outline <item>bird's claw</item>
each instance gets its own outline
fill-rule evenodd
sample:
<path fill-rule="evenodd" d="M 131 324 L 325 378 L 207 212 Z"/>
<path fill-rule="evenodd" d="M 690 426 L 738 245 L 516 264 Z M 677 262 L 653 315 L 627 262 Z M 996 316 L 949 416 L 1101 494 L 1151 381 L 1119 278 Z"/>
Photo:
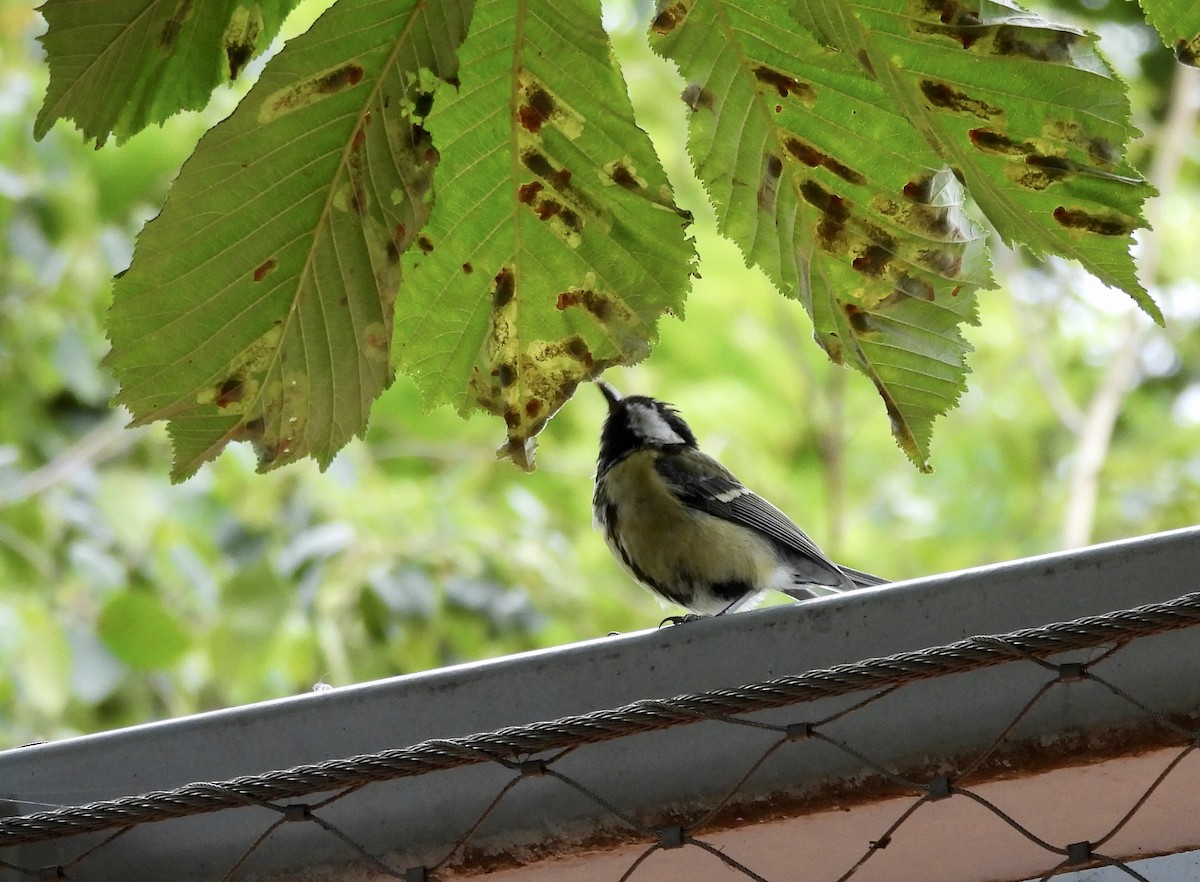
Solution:
<path fill-rule="evenodd" d="M 700 620 L 707 617 L 690 613 L 689 614 L 668 616 L 661 621 L 658 627 L 661 628 L 668 624 L 675 626 L 694 621 Z"/>

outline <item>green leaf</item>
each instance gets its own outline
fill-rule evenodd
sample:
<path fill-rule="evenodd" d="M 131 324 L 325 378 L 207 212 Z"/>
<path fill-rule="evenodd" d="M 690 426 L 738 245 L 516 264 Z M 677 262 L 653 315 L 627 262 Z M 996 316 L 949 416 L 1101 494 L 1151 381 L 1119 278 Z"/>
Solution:
<path fill-rule="evenodd" d="M 675 207 L 669 184 L 645 132 L 636 126 L 624 83 L 601 25 L 599 0 L 545 0 L 524 3 L 481 1 L 461 53 L 461 88 L 455 96 L 440 96 L 428 123 L 443 159 L 438 171 L 438 200 L 423 238 L 415 272 L 407 275 L 396 308 L 397 353 L 401 367 L 414 375 L 429 406 L 450 401 L 464 414 L 477 406 L 504 417 L 509 439 L 501 452 L 526 468 L 532 464 L 533 437 L 580 383 L 609 366 L 644 358 L 661 314 L 681 310 L 694 250 L 684 230 L 690 219 Z"/>
<path fill-rule="evenodd" d="M 1137 280 L 1129 251 L 1134 230 L 1146 225 L 1140 206 L 1154 191 L 1124 157 L 1126 142 L 1140 133 L 1129 124 L 1129 102 L 1124 89 L 1097 50 L 1096 36 L 1042 19 L 1003 0 L 983 0 L 973 6 L 905 0 L 796 0 L 792 12 L 830 47 L 860 61 L 862 74 L 879 83 L 889 103 L 906 116 L 925 142 L 964 180 L 969 193 L 1008 245 L 1018 241 L 1038 256 L 1050 253 L 1074 259 L 1104 283 L 1127 292 L 1149 316 L 1162 325 L 1162 313 Z"/>
<path fill-rule="evenodd" d="M 132 410 L 138 423 L 167 418 L 175 449 L 175 479 L 187 477 L 234 439 L 254 442 L 263 469 L 313 454 L 324 467 L 347 441 L 365 428 L 370 403 L 389 385 L 393 303 L 400 277 L 400 256 L 416 236 L 429 211 L 430 183 L 437 155 L 421 122 L 431 99 L 456 70 L 455 50 L 469 22 L 471 4 L 381 0 L 339 0 L 307 33 L 292 41 L 267 65 L 262 77 L 231 117 L 208 133 L 182 171 L 161 214 L 141 235 L 132 267 L 116 284 L 108 328 L 113 347 L 109 360 L 122 386 L 118 399 Z"/>
<path fill-rule="evenodd" d="M 112 132 L 120 142 L 151 124 L 160 123 L 181 110 L 204 108 L 214 88 L 229 79 L 235 79 L 246 64 L 270 44 L 281 24 L 298 0 L 209 0 L 201 5 L 192 0 L 46 0 L 41 9 L 49 27 L 42 39 L 51 73 L 47 94 L 35 124 L 34 137 L 41 139 L 57 119 L 74 119 L 86 137 L 102 144 Z"/>
<path fill-rule="evenodd" d="M 1093 39 L 996 3 L 985 2 L 980 25 L 972 28 L 967 7 L 931 4 L 898 0 L 816 0 L 791 4 L 681 0 L 664 7 L 650 28 L 652 46 L 678 63 L 689 84 L 682 97 L 692 110 L 688 151 L 718 210 L 719 227 L 787 294 L 801 299 L 814 321 L 817 340 L 835 362 L 851 364 L 871 378 L 885 404 L 898 443 L 918 466 L 926 468 L 933 420 L 954 405 L 965 386 L 967 343 L 959 326 L 976 322 L 975 291 L 991 284 L 981 231 L 961 210 L 968 192 L 1006 241 L 1023 241 L 1032 251 L 1074 257 L 1105 282 L 1125 289 L 1157 320 L 1162 316 L 1136 280 L 1128 252 L 1132 231 L 1143 223 L 1139 205 L 1151 191 L 1120 155 L 1133 131 L 1124 94 L 1092 49 Z"/>
<path fill-rule="evenodd" d="M 134 669 L 143 670 L 161 669 L 172 665 L 187 651 L 190 640 L 187 628 L 156 597 L 144 592 L 127 590 L 112 595 L 102 609 L 97 627 L 98 634 L 109 650 L 119 659 Z"/>
<path fill-rule="evenodd" d="M 976 320 L 975 289 L 990 282 L 981 233 L 962 211 L 962 187 L 924 145 L 913 141 L 911 124 L 891 108 L 882 89 L 845 56 L 825 49 L 785 14 L 764 19 L 755 4 L 710 3 L 659 15 L 651 31 L 654 48 L 677 61 L 690 83 L 683 96 L 692 110 L 688 152 L 716 207 L 719 225 L 785 294 L 801 299 L 813 320 L 817 339 L 835 362 L 852 364 L 871 379 L 885 402 L 897 441 L 915 463 L 925 466 L 933 418 L 952 407 L 964 387 L 966 343 L 958 326 Z"/>
<path fill-rule="evenodd" d="M 1148 22 L 1157 30 L 1165 45 L 1174 50 L 1178 59 L 1183 63 L 1193 66 L 1200 64 L 1200 5 L 1193 0 L 1140 0 L 1140 4 L 1144 11 Z"/>

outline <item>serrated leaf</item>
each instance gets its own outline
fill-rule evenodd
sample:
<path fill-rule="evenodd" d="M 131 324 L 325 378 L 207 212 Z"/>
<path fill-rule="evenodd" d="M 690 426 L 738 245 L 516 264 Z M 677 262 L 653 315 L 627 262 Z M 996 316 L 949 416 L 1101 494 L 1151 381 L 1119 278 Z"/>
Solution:
<path fill-rule="evenodd" d="M 689 220 L 675 207 L 668 183 L 647 136 L 634 122 L 631 105 L 602 27 L 598 0 L 540 0 L 524 3 L 492 0 L 478 3 L 471 32 L 461 48 L 461 91 L 439 100 L 428 122 L 443 159 L 438 171 L 438 200 L 421 243 L 423 252 L 415 271 L 407 274 L 396 309 L 397 349 L 400 366 L 415 376 L 429 405 L 450 401 L 463 413 L 479 407 L 504 417 L 509 441 L 501 452 L 526 468 L 532 464 L 532 438 L 581 381 L 595 376 L 607 366 L 643 358 L 663 312 L 681 309 L 694 250 L 684 231 Z"/>
<path fill-rule="evenodd" d="M 1174 50 L 1179 61 L 1190 66 L 1200 66 L 1200 5 L 1193 0 L 1139 0 L 1148 22 L 1156 29 L 1166 46 Z"/>
<path fill-rule="evenodd" d="M 455 51 L 470 19 L 471 2 L 431 4 L 414 0 L 339 0 L 307 33 L 290 42 L 273 60 L 232 116 L 207 133 L 175 183 L 162 214 L 142 232 L 132 267 L 116 284 L 108 328 L 113 347 L 109 360 L 122 387 L 118 397 L 141 423 L 166 418 L 175 448 L 175 479 L 187 477 L 234 439 L 254 442 L 264 469 L 313 454 L 323 466 L 366 424 L 370 404 L 389 384 L 393 304 L 400 277 L 400 258 L 428 216 L 432 173 L 438 157 L 421 122 L 430 102 L 456 70 Z"/>
<path fill-rule="evenodd" d="M 962 187 L 934 153 L 912 139 L 912 124 L 890 107 L 883 90 L 844 55 L 826 49 L 786 15 L 763 17 L 761 4 L 677 3 L 662 12 L 651 29 L 654 48 L 676 61 L 690 82 L 683 97 L 691 109 L 688 150 L 715 204 L 720 228 L 788 295 L 800 298 L 813 319 L 817 339 L 835 361 L 854 365 L 872 380 L 885 403 L 897 441 L 914 462 L 925 467 L 933 419 L 954 405 L 964 386 L 966 344 L 959 325 L 976 320 L 975 289 L 990 282 L 981 233 L 962 211 Z"/>
<path fill-rule="evenodd" d="M 967 6 L 951 0 L 794 0 L 794 16 L 830 47 L 858 60 L 862 73 L 880 85 L 888 102 L 908 118 L 927 144 L 962 177 L 969 193 L 1008 245 L 1018 241 L 1038 256 L 1048 253 L 1074 259 L 1104 283 L 1125 291 L 1159 324 L 1162 313 L 1137 280 L 1129 252 L 1133 230 L 1145 226 L 1141 203 L 1154 192 L 1124 157 L 1126 143 L 1139 133 L 1129 123 L 1129 101 L 1122 86 L 1098 52 L 1095 35 L 1047 21 L 1004 0 L 984 0 Z"/>
<path fill-rule="evenodd" d="M 716 204 L 721 229 L 788 294 L 801 297 L 813 318 L 818 339 L 835 361 L 847 361 L 868 375 L 883 397 L 897 440 L 915 463 L 925 468 L 933 419 L 953 406 L 964 387 L 966 351 L 959 324 L 975 321 L 975 290 L 991 283 L 980 232 L 962 212 L 963 183 L 1004 239 L 1076 259 L 1103 281 L 1126 290 L 1155 319 L 1162 317 L 1135 277 L 1128 251 L 1149 188 L 1121 156 L 1131 135 L 1126 97 L 1094 49 L 1094 39 L 991 0 L 969 6 L 913 0 L 835 0 L 697 3 L 681 0 L 663 5 L 650 30 L 653 45 L 678 63 L 691 82 L 683 97 L 693 110 L 688 148 Z"/>
<path fill-rule="evenodd" d="M 186 652 L 190 641 L 188 630 L 157 598 L 144 592 L 127 590 L 112 595 L 104 605 L 97 624 L 97 632 L 107 648 L 119 659 L 131 667 L 140 670 L 150 670 L 164 668 L 174 663 Z"/>
<path fill-rule="evenodd" d="M 160 123 L 179 111 L 204 108 L 216 86 L 237 76 L 245 65 L 267 47 L 298 0 L 216 0 L 198 4 L 191 0 L 49 0 L 40 9 L 49 27 L 42 39 L 50 69 L 50 83 L 33 131 L 39 140 L 57 119 L 73 119 L 86 137 L 102 144 L 112 132 L 121 142 L 149 125 Z"/>

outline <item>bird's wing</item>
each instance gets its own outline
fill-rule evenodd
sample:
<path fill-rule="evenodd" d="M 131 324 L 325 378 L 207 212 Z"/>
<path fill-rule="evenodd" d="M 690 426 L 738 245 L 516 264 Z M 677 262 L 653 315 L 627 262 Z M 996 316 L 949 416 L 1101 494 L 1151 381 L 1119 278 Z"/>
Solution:
<path fill-rule="evenodd" d="M 837 574 L 838 569 L 800 528 L 780 510 L 747 488 L 719 463 L 705 454 L 693 450 L 686 462 L 673 455 L 662 455 L 656 463 L 656 468 L 677 498 L 686 506 L 750 528 L 801 556 L 817 562 Z"/>

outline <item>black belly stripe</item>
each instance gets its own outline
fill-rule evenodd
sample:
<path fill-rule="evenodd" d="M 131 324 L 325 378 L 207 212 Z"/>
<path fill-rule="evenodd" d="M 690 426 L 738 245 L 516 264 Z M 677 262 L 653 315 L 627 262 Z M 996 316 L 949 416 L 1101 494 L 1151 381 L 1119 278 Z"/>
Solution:
<path fill-rule="evenodd" d="M 730 580 L 728 581 L 715 582 L 710 585 L 711 592 L 719 599 L 729 603 L 755 593 L 755 588 L 743 580 Z"/>
<path fill-rule="evenodd" d="M 633 561 L 619 541 L 616 546 L 622 560 L 639 581 L 658 594 L 670 601 L 689 608 L 693 597 L 693 592 L 682 593 L 671 589 L 654 579 Z"/>

